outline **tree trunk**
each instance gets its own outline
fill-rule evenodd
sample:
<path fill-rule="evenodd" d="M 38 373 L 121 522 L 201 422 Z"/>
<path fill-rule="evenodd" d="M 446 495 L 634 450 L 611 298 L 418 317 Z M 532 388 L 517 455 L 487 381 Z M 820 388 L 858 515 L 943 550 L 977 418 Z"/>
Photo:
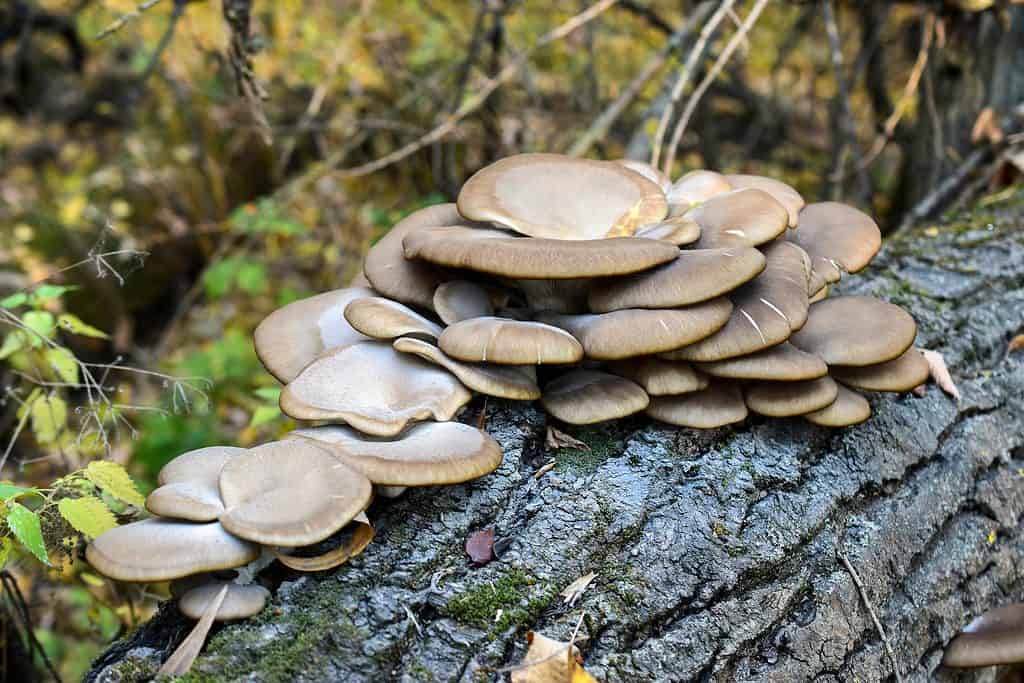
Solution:
<path fill-rule="evenodd" d="M 868 272 L 848 278 L 839 289 L 878 295 L 908 307 L 920 324 L 919 345 L 943 352 L 963 396 L 959 404 L 931 384 L 924 396 L 873 396 L 874 415 L 865 425 L 829 431 L 801 421 L 753 418 L 741 427 L 703 432 L 669 427 L 638 418 L 603 427 L 568 430 L 591 446 L 589 451 L 544 452 L 544 416 L 530 405 L 489 401 L 487 428 L 503 445 L 506 460 L 495 474 L 467 485 L 411 491 L 398 500 L 377 502 L 370 511 L 378 536 L 361 556 L 332 573 L 304 576 L 285 574 L 271 605 L 259 616 L 216 632 L 193 670 L 207 680 L 288 681 L 507 681 L 500 669 L 522 660 L 528 629 L 567 641 L 579 619 L 586 668 L 601 681 L 891 681 L 894 666 L 907 681 L 957 678 L 939 667 L 944 645 L 973 617 L 993 606 L 1024 598 L 1024 352 L 1007 356 L 1007 341 L 1024 329 L 1024 196 L 1022 192 L 1008 205 L 935 231 L 916 229 L 891 239 Z M 191 626 L 168 605 L 149 623 L 98 659 L 89 681 L 144 680 Z M 468 534 L 494 527 L 499 560 L 474 569 L 462 549 Z M 558 592 L 590 571 L 597 575 L 575 606 L 565 605 Z M 890 660 L 868 610 L 869 602 L 889 637 L 896 662 Z M 994 680 L 994 670 L 964 674 L 962 680 Z M 865 588 L 863 596 L 842 559 L 846 557 Z M 541 465 L 553 460 L 556 467 L 539 477 Z"/>

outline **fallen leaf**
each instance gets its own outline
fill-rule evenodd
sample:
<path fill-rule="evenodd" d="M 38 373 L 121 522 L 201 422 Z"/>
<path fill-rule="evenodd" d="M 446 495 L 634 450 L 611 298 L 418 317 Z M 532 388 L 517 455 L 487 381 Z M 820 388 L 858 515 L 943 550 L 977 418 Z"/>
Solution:
<path fill-rule="evenodd" d="M 1024 348 L 1024 334 L 1019 334 L 1014 337 L 1010 340 L 1007 350 L 1008 355 Z"/>
<path fill-rule="evenodd" d="M 536 473 L 534 473 L 533 478 L 539 480 L 541 477 L 552 469 L 553 469 L 556 463 L 553 461 L 547 463 L 538 469 Z"/>
<path fill-rule="evenodd" d="M 578 648 L 574 645 L 549 638 L 542 634 L 529 631 L 526 636 L 529 647 L 523 660 L 511 673 L 511 683 L 597 683 L 595 679 L 582 668 L 582 660 Z"/>
<path fill-rule="evenodd" d="M 958 400 L 960 399 L 960 393 L 952 379 L 942 354 L 936 351 L 928 350 L 921 350 L 929 366 L 931 377 L 941 389 Z"/>
<path fill-rule="evenodd" d="M 495 533 L 493 528 L 488 528 L 474 533 L 466 540 L 465 549 L 475 566 L 480 567 L 486 565 L 494 559 L 493 549 Z"/>
<path fill-rule="evenodd" d="M 577 579 L 567 586 L 560 594 L 564 599 L 564 604 L 572 606 L 576 603 L 596 576 L 596 573 L 592 572 Z"/>
<path fill-rule="evenodd" d="M 591 450 L 589 446 L 583 442 L 549 425 L 546 432 L 545 448 L 549 450 L 555 450 L 563 448 L 572 448 L 587 451 Z"/>

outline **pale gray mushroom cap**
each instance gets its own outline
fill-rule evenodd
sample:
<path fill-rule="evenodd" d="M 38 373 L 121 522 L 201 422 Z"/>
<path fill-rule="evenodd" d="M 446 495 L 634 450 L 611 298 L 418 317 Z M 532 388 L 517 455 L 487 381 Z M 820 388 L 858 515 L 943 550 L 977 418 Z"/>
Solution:
<path fill-rule="evenodd" d="M 748 413 L 738 384 L 713 380 L 705 389 L 687 394 L 652 398 L 646 412 L 651 418 L 674 425 L 703 429 L 712 429 L 743 421 Z"/>
<path fill-rule="evenodd" d="M 649 398 L 640 386 L 628 379 L 600 371 L 577 369 L 560 376 L 544 386 L 541 402 L 547 412 L 561 421 L 572 424 L 590 424 L 624 417 L 643 410 L 648 404 Z"/>
<path fill-rule="evenodd" d="M 235 536 L 261 544 L 292 547 L 312 544 L 327 538 L 344 526 L 367 507 L 372 495 L 372 485 L 364 475 L 339 460 L 328 450 L 309 440 L 286 440 L 263 444 L 228 462 L 221 473 L 219 483 L 221 495 L 226 509 L 219 520 L 223 527 Z"/>
<path fill-rule="evenodd" d="M 707 387 L 709 381 L 707 377 L 696 370 L 688 363 L 664 360 L 653 356 L 648 356 L 615 361 L 609 364 L 608 369 L 614 373 L 632 380 L 637 383 L 651 396 L 678 395 L 698 391 Z"/>
<path fill-rule="evenodd" d="M 311 439 L 329 449 L 341 460 L 352 468 L 361 472 L 375 484 L 389 486 L 425 486 L 457 483 L 472 480 L 490 473 L 500 465 L 502 458 L 500 447 L 492 437 L 482 430 L 456 422 L 415 424 L 396 439 L 388 440 L 370 438 L 350 428 L 341 426 L 329 426 L 296 430 L 287 437 Z"/>
<path fill-rule="evenodd" d="M 1024 629 L 1024 606 L 1020 602 L 992 609 L 972 621 L 947 646 L 944 652 L 942 662 L 943 666 L 959 668 L 976 668 L 1004 664 L 1016 664 L 1024 662 L 1024 638 L 1020 637 Z"/>
<path fill-rule="evenodd" d="M 345 307 L 355 298 L 375 295 L 372 289 L 351 287 L 328 292 L 293 302 L 272 312 L 256 328 L 254 334 L 255 350 L 260 360 L 269 372 L 282 383 L 288 383 L 297 376 L 299 372 L 325 351 L 368 339 L 349 325 L 343 314 Z"/>
<path fill-rule="evenodd" d="M 678 246 L 692 244 L 699 239 L 701 232 L 699 224 L 695 221 L 683 215 L 673 216 L 660 222 L 642 227 L 635 232 L 635 237 L 666 241 Z"/>
<path fill-rule="evenodd" d="M 701 229 L 701 236 L 695 246 L 704 249 L 738 245 L 755 246 L 769 242 L 785 232 L 789 219 L 785 208 L 768 194 L 758 189 L 743 189 L 721 194 L 690 210 L 685 215 L 698 223 Z"/>
<path fill-rule="evenodd" d="M 837 383 L 838 392 L 835 401 L 823 409 L 806 413 L 802 417 L 813 424 L 829 427 L 843 427 L 858 424 L 868 419 L 871 414 L 871 407 L 867 400 L 856 392 L 842 385 Z"/>
<path fill-rule="evenodd" d="M 433 297 L 433 306 L 438 316 L 446 326 L 464 320 L 479 317 L 493 316 L 494 310 L 488 292 L 478 284 L 463 280 L 456 280 L 443 283 L 436 288 Z"/>
<path fill-rule="evenodd" d="M 828 375 L 828 367 L 820 358 L 796 348 L 786 341 L 776 346 L 751 354 L 723 360 L 697 364 L 698 369 L 710 375 L 723 378 L 751 380 L 795 381 L 814 379 Z"/>
<path fill-rule="evenodd" d="M 595 313 L 627 308 L 672 308 L 702 302 L 729 292 L 754 278 L 764 270 L 766 259 L 761 251 L 753 247 L 736 246 L 727 248 L 683 250 L 674 261 L 648 271 L 620 278 L 606 278 L 594 284 L 589 294 L 589 306 Z"/>
<path fill-rule="evenodd" d="M 340 420 L 365 433 L 377 436 L 395 436 L 411 422 L 431 419 L 442 421 L 449 420 L 471 399 L 471 393 L 450 373 L 413 356 L 397 352 L 386 342 L 373 341 L 355 344 L 329 353 L 308 366 L 281 394 L 280 405 L 284 413 L 297 419 L 310 420 Z"/>
<path fill-rule="evenodd" d="M 830 377 L 826 376 L 811 380 L 754 383 L 747 388 L 745 399 L 749 409 L 763 415 L 775 417 L 787 417 L 801 415 L 826 408 L 836 400 L 838 393 L 838 385 Z"/>
<path fill-rule="evenodd" d="M 146 506 L 149 511 L 160 516 L 199 522 L 215 521 L 224 510 L 218 487 L 219 474 L 225 463 L 232 458 L 247 452 L 243 447 L 215 446 L 198 449 L 179 455 L 164 466 L 158 475 L 158 487 L 146 498 Z"/>
<path fill-rule="evenodd" d="M 462 187 L 457 200 L 460 213 L 471 220 L 491 222 L 531 237 L 565 240 L 588 240 L 632 235 L 638 227 L 660 221 L 668 211 L 665 194 L 657 184 L 618 163 L 578 159 L 554 154 L 521 154 L 504 158 L 478 171 Z"/>
<path fill-rule="evenodd" d="M 517 279 L 567 279 L 619 275 L 641 271 L 674 259 L 678 252 L 677 246 L 667 242 L 636 237 L 619 237 L 591 240 L 565 240 L 515 237 L 504 231 L 451 227 L 439 227 L 414 233 L 404 241 L 407 259 L 422 259 L 436 264 Z"/>
<path fill-rule="evenodd" d="M 773 178 L 755 175 L 737 174 L 728 174 L 724 177 L 734 189 L 758 189 L 768 193 L 787 209 L 789 227 L 794 227 L 798 225 L 803 226 L 799 213 L 806 203 L 803 198 L 792 186 Z"/>
<path fill-rule="evenodd" d="M 731 185 L 723 175 L 714 171 L 698 169 L 685 174 L 672 184 L 666 193 L 670 206 L 683 208 L 702 203 L 733 189 Z"/>
<path fill-rule="evenodd" d="M 494 317 L 483 317 L 463 321 L 447 327 L 439 338 L 439 347 L 449 357 L 468 362 L 483 362 L 504 365 L 530 365 L 575 363 L 583 358 L 583 347 L 572 335 L 557 327 L 539 322 L 512 320 Z"/>
<path fill-rule="evenodd" d="M 870 391 L 901 392 L 908 391 L 926 382 L 930 375 L 930 368 L 922 353 L 915 348 L 911 348 L 895 359 L 878 364 L 859 367 L 832 366 L 829 371 L 836 380 L 850 387 Z"/>
<path fill-rule="evenodd" d="M 815 274 L 812 295 L 824 284 L 838 281 L 844 271 L 852 273 L 864 269 L 881 247 L 881 233 L 875 221 L 858 209 L 838 202 L 821 202 L 806 206 L 799 214 L 799 229 L 790 233 L 786 238 L 798 244 L 810 255 Z"/>
<path fill-rule="evenodd" d="M 691 344 L 716 332 L 729 320 L 732 305 L 726 297 L 719 297 L 690 307 L 669 309 L 627 309 L 598 314 L 563 315 L 549 312 L 538 314 L 540 320 L 564 329 L 579 340 L 587 357 L 598 360 L 611 360 L 656 354 Z"/>
<path fill-rule="evenodd" d="M 666 194 L 672 186 L 672 180 L 664 173 L 646 162 L 630 159 L 617 159 L 613 162 L 621 165 L 630 170 L 643 176 L 660 187 Z"/>
<path fill-rule="evenodd" d="M 859 366 L 878 364 L 897 358 L 910 348 L 916 335 L 916 324 L 911 316 L 898 306 L 871 297 L 857 296 L 831 297 L 811 305 L 808 319 L 804 327 L 792 336 L 791 341 L 795 346 L 820 357 L 829 365 Z"/>
<path fill-rule="evenodd" d="M 270 595 L 269 591 L 261 585 L 255 584 L 242 585 L 231 582 L 213 580 L 187 590 L 178 600 L 178 607 L 183 614 L 192 619 L 199 619 L 215 599 L 222 588 L 227 585 L 228 591 L 214 618 L 217 621 L 227 621 L 247 618 L 256 614 L 263 610 Z"/>
<path fill-rule="evenodd" d="M 401 303 L 382 297 L 361 297 L 350 302 L 344 311 L 345 318 L 353 328 L 371 338 L 389 340 L 408 335 L 413 335 L 435 340 L 442 332 L 442 327 Z"/>
<path fill-rule="evenodd" d="M 115 580 L 135 582 L 155 582 L 172 580 L 194 574 L 234 568 L 247 564 L 260 556 L 259 546 L 232 535 L 218 522 L 196 523 L 158 518 L 151 518 L 114 528 L 100 535 L 86 549 L 86 559 L 100 573 Z"/>
<path fill-rule="evenodd" d="M 503 366 L 486 363 L 466 363 L 449 357 L 436 346 L 428 342 L 411 338 L 403 338 L 395 341 L 392 346 L 399 352 L 414 354 L 449 371 L 469 389 L 487 395 L 516 400 L 535 400 L 542 394 L 536 382 L 534 366 Z"/>

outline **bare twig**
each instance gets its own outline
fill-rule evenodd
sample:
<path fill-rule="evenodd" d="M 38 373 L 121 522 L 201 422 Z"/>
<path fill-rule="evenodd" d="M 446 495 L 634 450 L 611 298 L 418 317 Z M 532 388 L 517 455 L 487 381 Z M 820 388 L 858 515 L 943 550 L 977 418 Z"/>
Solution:
<path fill-rule="evenodd" d="M 145 84 L 153 73 L 154 73 L 163 54 L 169 45 L 178 22 L 183 15 L 187 4 L 191 0 L 175 0 L 173 4 L 173 8 L 166 28 L 143 73 L 139 79 L 139 88 L 141 92 Z"/>
<path fill-rule="evenodd" d="M 251 0 L 222 0 L 222 13 L 229 30 L 230 39 L 228 49 L 228 60 L 235 74 L 238 92 L 247 103 L 254 121 L 262 139 L 268 146 L 272 143 L 272 132 L 262 107 L 262 100 L 266 98 L 266 92 L 257 79 L 252 67 L 251 26 Z"/>
<path fill-rule="evenodd" d="M 146 0 L 142 2 L 132 11 L 122 15 L 96 35 L 95 39 L 100 40 L 118 31 L 131 21 L 138 18 L 144 12 L 159 4 L 163 0 Z"/>
<path fill-rule="evenodd" d="M 902 677 L 898 667 L 896 657 L 890 641 L 867 594 L 864 586 L 858 574 L 843 551 L 839 550 L 836 554 L 850 575 L 881 639 L 885 651 L 892 667 L 893 675 L 898 683 L 902 683 Z"/>

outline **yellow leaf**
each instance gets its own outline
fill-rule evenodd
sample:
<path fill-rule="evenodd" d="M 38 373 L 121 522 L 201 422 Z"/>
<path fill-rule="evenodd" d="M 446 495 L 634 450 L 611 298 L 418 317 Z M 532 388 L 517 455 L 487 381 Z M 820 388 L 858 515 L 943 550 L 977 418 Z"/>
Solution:
<path fill-rule="evenodd" d="M 75 224 L 80 220 L 87 206 L 87 198 L 83 195 L 76 195 L 63 204 L 60 210 L 60 215 L 61 221 L 65 224 Z"/>
<path fill-rule="evenodd" d="M 98 487 L 115 498 L 140 508 L 144 506 L 145 499 L 139 491 L 123 466 L 117 463 L 101 460 L 90 462 L 85 471 L 86 476 Z"/>
<path fill-rule="evenodd" d="M 101 500 L 94 496 L 86 496 L 79 498 L 64 498 L 58 504 L 58 508 L 61 515 L 73 528 L 91 539 L 117 526 L 117 522 L 113 514 Z"/>
<path fill-rule="evenodd" d="M 42 444 L 49 444 L 54 442 L 62 431 L 66 423 L 67 415 L 67 406 L 64 400 L 58 396 L 39 395 L 33 402 L 30 411 L 32 430 L 37 441 Z"/>
<path fill-rule="evenodd" d="M 11 550 L 13 547 L 13 543 L 10 538 L 6 537 L 0 537 L 0 569 L 3 569 L 10 555 Z"/>
<path fill-rule="evenodd" d="M 67 349 L 60 347 L 56 348 L 50 348 L 46 350 L 44 355 L 48 364 L 58 378 L 62 381 L 71 384 L 77 384 L 79 379 L 79 370 L 77 362 L 74 355 Z"/>
<path fill-rule="evenodd" d="M 71 314 L 66 313 L 59 316 L 56 323 L 62 328 L 73 334 L 96 338 L 107 339 L 109 335 L 97 328 L 87 324 L 77 317 Z"/>
<path fill-rule="evenodd" d="M 596 683 L 595 679 L 582 667 L 579 650 L 572 644 L 555 640 L 531 631 L 527 633 L 528 650 L 523 660 L 511 674 L 511 683 Z"/>

